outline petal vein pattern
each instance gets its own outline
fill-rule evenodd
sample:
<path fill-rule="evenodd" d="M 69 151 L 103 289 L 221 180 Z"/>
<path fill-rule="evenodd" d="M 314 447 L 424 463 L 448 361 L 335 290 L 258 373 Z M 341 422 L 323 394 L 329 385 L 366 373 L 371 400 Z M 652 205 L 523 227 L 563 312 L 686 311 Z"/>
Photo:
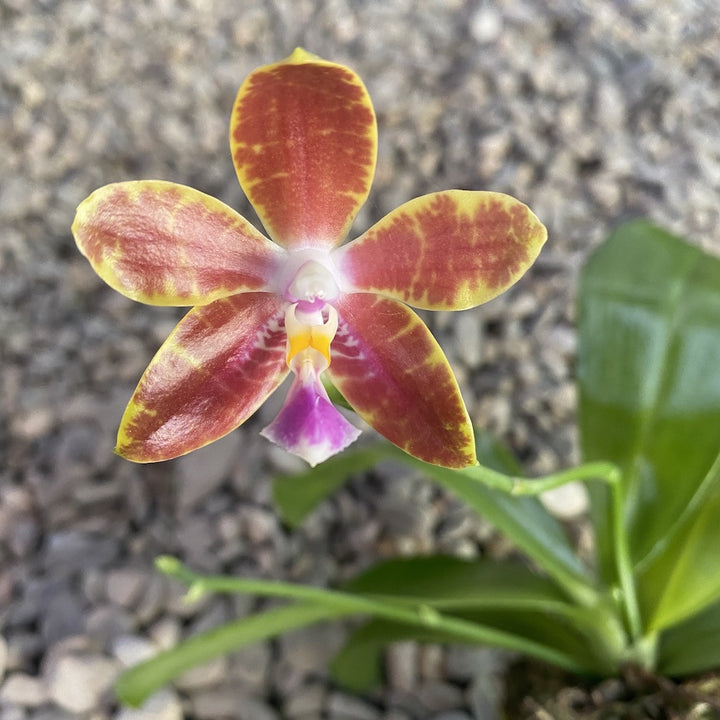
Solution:
<path fill-rule="evenodd" d="M 285 302 L 271 294 L 248 293 L 221 300 L 191 310 L 164 343 L 142 377 L 121 421 L 116 450 L 120 455 L 137 462 L 150 462 L 172 458 L 203 446 L 223 436 L 244 422 L 282 381 L 288 372 L 285 359 L 286 343 L 283 319 Z"/>
<path fill-rule="evenodd" d="M 107 185 L 91 194 L 78 208 L 73 230 L 79 248 L 99 275 L 112 287 L 130 298 L 150 304 L 183 306 L 205 304 L 241 291 L 269 290 L 285 255 L 279 247 L 267 239 L 239 214 L 218 200 L 191 188 L 165 181 L 131 181 Z"/>
<path fill-rule="evenodd" d="M 469 418 L 452 371 L 440 347 L 420 318 L 406 306 L 394 300 L 368 294 L 350 294 L 338 299 L 339 328 L 332 346 L 332 362 L 328 370 L 329 377 L 360 416 L 382 435 L 412 455 L 431 463 L 448 467 L 464 467 L 476 463 L 473 433 Z"/>
<path fill-rule="evenodd" d="M 520 278 L 536 258 L 547 236 L 545 228 L 523 203 L 501 193 L 451 190 L 419 197 L 404 204 L 390 213 L 356 240 L 334 251 L 332 255 L 339 270 L 354 290 L 380 293 L 403 301 L 417 308 L 461 310 L 486 302 L 504 291 Z"/>
<path fill-rule="evenodd" d="M 283 247 L 332 247 L 344 239 L 357 212 L 369 193 L 376 163 L 377 131 L 372 103 L 360 78 L 347 67 L 330 63 L 298 48 L 286 61 L 262 67 L 251 74 L 239 90 L 233 110 L 230 134 L 231 151 L 240 183 L 271 237 Z"/>

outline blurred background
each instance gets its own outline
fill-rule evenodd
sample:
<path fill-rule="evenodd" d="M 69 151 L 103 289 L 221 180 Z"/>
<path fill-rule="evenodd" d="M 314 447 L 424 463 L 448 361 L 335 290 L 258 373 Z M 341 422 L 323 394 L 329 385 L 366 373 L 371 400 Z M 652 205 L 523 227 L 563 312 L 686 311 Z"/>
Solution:
<path fill-rule="evenodd" d="M 155 466 L 135 466 L 112 454 L 117 424 L 142 370 L 183 311 L 137 305 L 106 288 L 76 249 L 69 229 L 78 203 L 100 185 L 124 179 L 159 178 L 194 186 L 256 219 L 236 180 L 228 146 L 228 118 L 238 86 L 255 66 L 284 58 L 297 46 L 354 68 L 365 81 L 378 114 L 379 154 L 375 185 L 354 226 L 359 233 L 399 204 L 421 193 L 450 188 L 507 191 L 527 203 L 548 227 L 550 239 L 534 267 L 509 293 L 476 310 L 427 318 L 455 368 L 472 418 L 508 444 L 530 473 L 549 472 L 576 461 L 573 307 L 577 270 L 596 244 L 620 221 L 641 215 L 720 253 L 720 10 L 714 0 L 366 0 L 179 1 L 0 0 L 0 716 L 0 720 L 130 719 L 461 720 L 495 717 L 505 656 L 494 651 L 397 644 L 387 652 L 385 685 L 362 699 L 348 695 L 329 681 L 325 663 L 346 635 L 342 624 L 313 628 L 245 649 L 188 674 L 155 697 L 144 715 L 118 707 L 109 688 L 119 669 L 187 636 L 268 604 L 252 598 L 208 598 L 190 605 L 182 601 L 182 589 L 156 574 L 151 561 L 160 553 L 176 554 L 198 570 L 326 584 L 338 583 L 380 557 L 437 550 L 469 556 L 509 552 L 491 528 L 421 478 L 387 465 L 351 481 L 295 532 L 284 527 L 271 506 L 270 478 L 302 466 L 257 435 L 280 405 L 275 398 L 241 429 L 197 454 Z M 572 519 L 583 512 L 582 492 L 554 499 L 556 512 Z"/>

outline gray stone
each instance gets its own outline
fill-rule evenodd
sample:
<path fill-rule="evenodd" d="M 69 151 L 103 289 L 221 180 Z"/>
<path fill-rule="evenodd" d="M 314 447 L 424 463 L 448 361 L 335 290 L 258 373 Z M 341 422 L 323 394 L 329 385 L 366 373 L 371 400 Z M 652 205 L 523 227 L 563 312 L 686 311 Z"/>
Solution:
<path fill-rule="evenodd" d="M 268 675 L 272 656 L 270 646 L 267 642 L 258 642 L 244 647 L 232 653 L 229 659 L 230 665 L 230 675 L 235 678 L 245 687 L 258 692 L 264 688 L 268 681 Z"/>
<path fill-rule="evenodd" d="M 119 545 L 116 539 L 108 535 L 102 536 L 73 530 L 53 532 L 49 537 L 45 560 L 46 567 L 51 570 L 61 568 L 68 572 L 84 571 L 89 568 L 104 567 L 117 557 L 119 553 Z"/>
<path fill-rule="evenodd" d="M 418 697 L 425 707 L 432 712 L 437 712 L 464 708 L 465 705 L 462 690 L 456 686 L 445 682 L 435 681 L 423 682 L 417 691 Z"/>
<path fill-rule="evenodd" d="M 44 668 L 44 679 L 50 699 L 66 710 L 77 713 L 89 712 L 98 706 L 101 700 L 108 692 L 118 673 L 118 666 L 114 661 L 101 655 L 82 654 L 84 655 L 63 655 L 51 657 Z"/>
<path fill-rule="evenodd" d="M 333 720 L 378 720 L 379 714 L 377 709 L 360 699 L 340 692 L 333 692 L 328 696 L 327 705 L 328 717 Z"/>
<path fill-rule="evenodd" d="M 459 645 L 452 645 L 448 648 L 447 657 L 447 678 L 453 681 L 463 682 L 478 676 L 493 676 L 503 671 L 507 661 L 508 654 L 494 649 Z"/>
<path fill-rule="evenodd" d="M 41 679 L 21 672 L 16 672 L 8 675 L 0 687 L 0 703 L 11 703 L 22 707 L 31 708 L 39 707 L 47 701 L 48 695 Z"/>
<path fill-rule="evenodd" d="M 280 639 L 281 652 L 283 659 L 296 669 L 304 673 L 323 671 L 327 666 L 328 662 L 341 647 L 345 638 L 345 631 L 338 623 L 324 623 L 284 634 Z"/>
<path fill-rule="evenodd" d="M 0 633 L 0 683 L 3 679 L 5 674 L 8 658 L 8 645 L 6 640 L 4 636 Z"/>
<path fill-rule="evenodd" d="M 125 667 L 130 667 L 149 659 L 158 653 L 158 648 L 150 641 L 143 637 L 126 634 L 116 638 L 112 644 L 112 652 L 114 657 Z"/>
<path fill-rule="evenodd" d="M 80 634 L 84 629 L 85 621 L 83 604 L 75 593 L 61 591 L 49 597 L 41 619 L 41 635 L 49 646 L 64 638 Z"/>
<path fill-rule="evenodd" d="M 238 704 L 236 718 L 238 720 L 279 720 L 279 716 L 275 710 L 265 703 L 255 698 L 248 697 L 241 698 Z"/>
<path fill-rule="evenodd" d="M 162 688 L 154 694 L 139 708 L 133 708 L 123 707 L 116 713 L 113 720 L 183 720 L 183 712 L 180 700 L 176 692 L 170 688 Z"/>
<path fill-rule="evenodd" d="M 283 715 L 289 719 L 321 716 L 325 703 L 326 690 L 324 686 L 318 683 L 303 684 L 294 689 L 291 694 L 287 697 L 283 709 Z"/>
<path fill-rule="evenodd" d="M 386 652 L 386 669 L 388 682 L 392 687 L 400 690 L 409 691 L 415 687 L 418 675 L 418 644 L 412 641 L 396 642 L 389 646 Z"/>
<path fill-rule="evenodd" d="M 134 568 L 118 568 L 110 571 L 107 576 L 106 583 L 106 588 L 107 598 L 112 602 L 126 608 L 132 608 L 141 597 L 147 587 L 148 579 L 148 575 L 147 571 Z"/>
<path fill-rule="evenodd" d="M 207 498 L 221 485 L 237 455 L 239 440 L 237 433 L 232 433 L 220 440 L 183 457 L 177 463 L 178 499 L 180 510 L 184 513 L 190 510 L 200 501 Z"/>
<path fill-rule="evenodd" d="M 26 709 L 16 705 L 2 704 L 4 705 L 0 705 L 0 720 L 26 720 L 28 715 Z M 54 718 L 47 720 L 56 720 Z"/>
<path fill-rule="evenodd" d="M 194 691 L 211 687 L 218 685 L 227 677 L 228 671 L 228 661 L 226 656 L 221 656 L 189 670 L 185 672 L 175 680 L 175 685 L 180 689 L 184 691 Z"/>
<path fill-rule="evenodd" d="M 136 624 L 134 619 L 125 609 L 112 605 L 102 605 L 90 611 L 85 620 L 85 631 L 90 637 L 94 638 L 105 648 L 109 647 L 116 638 L 126 635 L 132 632 Z"/>

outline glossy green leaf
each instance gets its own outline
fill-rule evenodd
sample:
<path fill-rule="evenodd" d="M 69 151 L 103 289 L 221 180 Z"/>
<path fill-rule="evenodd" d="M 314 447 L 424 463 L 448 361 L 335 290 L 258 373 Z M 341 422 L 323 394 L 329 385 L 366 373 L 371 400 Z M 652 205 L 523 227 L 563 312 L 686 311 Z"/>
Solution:
<path fill-rule="evenodd" d="M 527 653 L 533 656 L 535 644 L 554 650 L 573 665 L 575 671 L 613 672 L 624 641 L 624 634 L 608 605 L 587 608 L 569 603 L 562 592 L 552 581 L 533 572 L 522 564 L 487 560 L 464 560 L 443 555 L 389 560 L 376 565 L 346 585 L 346 591 L 422 604 L 484 626 L 516 635 L 520 646 L 527 642 Z M 356 691 L 369 689 L 380 682 L 382 650 L 390 641 L 408 639 L 426 642 L 458 642 L 458 638 L 436 628 L 418 628 L 378 619 L 369 622 L 352 634 L 332 664 L 333 675 L 338 682 Z"/>
<path fill-rule="evenodd" d="M 422 603 L 438 608 L 485 606 L 506 607 L 531 607 L 548 610 L 569 607 L 566 597 L 551 580 L 531 571 L 524 564 L 481 559 L 471 560 L 443 555 L 388 559 L 375 565 L 345 585 L 343 589 L 349 592 L 409 599 L 414 603 Z"/>
<path fill-rule="evenodd" d="M 717 474 L 712 493 L 695 512 L 690 513 L 673 537 L 673 543 L 647 565 L 640 574 L 641 599 L 645 607 L 652 610 L 647 622 L 649 631 L 655 631 L 668 627 L 694 614 L 720 599 L 720 484 Z"/>
<path fill-rule="evenodd" d="M 579 363 L 581 444 L 586 460 L 610 460 L 621 467 L 632 560 L 641 575 L 659 561 L 667 572 L 686 550 L 680 547 L 684 524 L 718 481 L 716 464 L 720 446 L 720 261 L 670 234 L 641 220 L 620 227 L 593 255 L 582 272 L 579 305 Z M 596 482 L 590 489 L 598 542 L 599 565 L 606 580 L 615 581 L 610 520 L 610 504 L 607 489 Z M 641 599 L 643 616 L 652 617 L 655 605 L 664 603 L 662 586 L 644 587 Z M 678 589 L 684 581 L 677 576 Z"/>
<path fill-rule="evenodd" d="M 623 642 L 621 629 L 609 605 L 600 598 L 595 606 L 587 607 L 569 601 L 565 593 L 549 578 L 535 572 L 522 563 L 484 559 L 471 560 L 442 555 L 385 560 L 375 565 L 345 585 L 344 591 L 370 596 L 405 601 L 414 605 L 421 604 L 446 612 L 480 610 L 531 610 L 541 614 L 550 613 L 565 618 L 591 634 L 602 635 L 607 643 L 616 645 Z"/>
<path fill-rule="evenodd" d="M 659 646 L 657 667 L 659 672 L 672 676 L 693 674 L 720 666 L 720 601 L 710 607 L 662 633 Z"/>
<path fill-rule="evenodd" d="M 116 684 L 116 693 L 123 702 L 133 706 L 139 706 L 154 692 L 189 669 L 244 646 L 291 630 L 346 614 L 348 610 L 309 603 L 295 603 L 289 606 L 279 607 L 219 626 L 191 638 L 177 646 L 133 667 L 122 674 Z"/>

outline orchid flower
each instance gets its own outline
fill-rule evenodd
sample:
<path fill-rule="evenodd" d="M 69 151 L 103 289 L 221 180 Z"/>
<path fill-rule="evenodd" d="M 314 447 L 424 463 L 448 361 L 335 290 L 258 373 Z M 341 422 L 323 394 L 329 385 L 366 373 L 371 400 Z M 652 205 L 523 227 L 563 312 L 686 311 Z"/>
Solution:
<path fill-rule="evenodd" d="M 340 246 L 370 189 L 376 161 L 377 133 L 373 107 L 363 83 L 353 71 L 297 48 L 286 60 L 255 69 L 240 88 L 232 112 L 229 142 L 238 179 L 272 241 L 225 204 L 192 188 L 159 180 L 120 182 L 101 187 L 79 205 L 72 230 L 79 248 L 103 280 L 131 299 L 155 305 L 192 306 L 156 354 L 140 380 L 120 423 L 116 452 L 135 462 L 154 462 L 180 456 L 220 438 L 246 421 L 289 374 L 295 375 L 284 405 L 263 435 L 314 465 L 349 445 L 360 433 L 331 403 L 320 376 L 325 373 L 360 417 L 387 439 L 417 458 L 442 466 L 461 467 L 476 463 L 472 426 L 448 361 L 426 326 L 410 307 L 434 310 L 463 310 L 492 299 L 515 282 L 534 260 L 546 238 L 546 229 L 524 204 L 502 193 L 453 190 L 425 195 L 401 205 L 352 242 Z"/>

